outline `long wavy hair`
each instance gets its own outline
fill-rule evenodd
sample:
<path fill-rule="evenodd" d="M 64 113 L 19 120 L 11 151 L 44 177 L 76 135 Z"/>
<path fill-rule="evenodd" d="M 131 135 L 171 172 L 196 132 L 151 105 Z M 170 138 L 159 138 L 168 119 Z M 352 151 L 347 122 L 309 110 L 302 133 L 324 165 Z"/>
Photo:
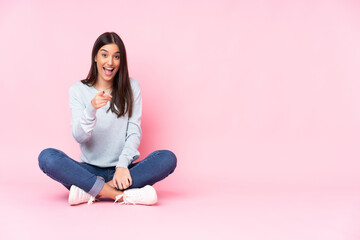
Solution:
<path fill-rule="evenodd" d="M 133 95 L 130 82 L 128 70 L 126 52 L 124 44 L 120 37 L 116 33 L 112 32 L 105 32 L 99 36 L 95 42 L 92 50 L 91 61 L 91 67 L 86 79 L 80 81 L 88 86 L 95 86 L 98 76 L 98 71 L 97 66 L 95 61 L 95 57 L 102 46 L 113 43 L 117 45 L 120 51 L 120 66 L 118 71 L 114 77 L 111 95 L 112 97 L 109 108 L 106 112 L 110 110 L 117 115 L 117 118 L 123 116 L 128 112 L 130 118 L 132 115 L 133 99 Z"/>

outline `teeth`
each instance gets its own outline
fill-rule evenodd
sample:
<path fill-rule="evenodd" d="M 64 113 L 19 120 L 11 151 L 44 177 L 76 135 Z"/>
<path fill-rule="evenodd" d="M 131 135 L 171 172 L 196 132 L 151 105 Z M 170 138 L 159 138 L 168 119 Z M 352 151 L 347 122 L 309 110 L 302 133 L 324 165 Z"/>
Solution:
<path fill-rule="evenodd" d="M 115 68 L 104 68 L 111 71 Z"/>

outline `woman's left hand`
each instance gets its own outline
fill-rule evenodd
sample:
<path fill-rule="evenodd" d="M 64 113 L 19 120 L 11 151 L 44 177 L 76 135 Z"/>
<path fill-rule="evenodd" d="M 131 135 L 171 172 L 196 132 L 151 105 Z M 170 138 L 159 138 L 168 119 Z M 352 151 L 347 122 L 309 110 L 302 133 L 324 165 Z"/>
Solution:
<path fill-rule="evenodd" d="M 113 182 L 114 186 L 120 190 L 124 190 L 131 186 L 132 184 L 132 179 L 129 170 L 126 168 L 121 167 L 117 167 L 113 178 Z"/>

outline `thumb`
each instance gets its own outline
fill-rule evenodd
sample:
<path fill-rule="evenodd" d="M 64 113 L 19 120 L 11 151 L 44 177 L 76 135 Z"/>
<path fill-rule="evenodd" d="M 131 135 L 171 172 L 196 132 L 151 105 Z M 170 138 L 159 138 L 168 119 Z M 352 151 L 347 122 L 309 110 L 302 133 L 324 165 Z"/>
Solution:
<path fill-rule="evenodd" d="M 115 179 L 114 177 L 113 180 L 113 184 L 116 189 L 118 189 L 116 180 Z"/>
<path fill-rule="evenodd" d="M 100 96 L 103 96 L 105 92 L 106 91 L 101 91 L 97 94 Z"/>

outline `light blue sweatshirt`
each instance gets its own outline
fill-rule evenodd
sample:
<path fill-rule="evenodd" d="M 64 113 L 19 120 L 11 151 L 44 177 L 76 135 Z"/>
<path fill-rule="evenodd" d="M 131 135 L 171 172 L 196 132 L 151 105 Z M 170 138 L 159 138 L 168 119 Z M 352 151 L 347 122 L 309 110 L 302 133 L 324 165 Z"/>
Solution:
<path fill-rule="evenodd" d="M 81 152 L 80 159 L 89 164 L 101 167 L 122 167 L 127 168 L 130 163 L 140 157 L 138 149 L 142 135 L 141 126 L 142 104 L 141 89 L 139 83 L 134 79 L 130 78 L 130 81 L 133 93 L 134 100 L 132 117 L 128 118 L 128 114 L 117 119 L 117 115 L 110 110 L 107 114 L 106 112 L 110 105 L 110 101 L 103 107 L 96 109 L 92 106 L 91 101 L 99 91 L 92 87 L 87 86 L 80 81 L 75 83 L 70 87 L 69 94 L 70 100 L 72 136 L 80 144 Z"/>

